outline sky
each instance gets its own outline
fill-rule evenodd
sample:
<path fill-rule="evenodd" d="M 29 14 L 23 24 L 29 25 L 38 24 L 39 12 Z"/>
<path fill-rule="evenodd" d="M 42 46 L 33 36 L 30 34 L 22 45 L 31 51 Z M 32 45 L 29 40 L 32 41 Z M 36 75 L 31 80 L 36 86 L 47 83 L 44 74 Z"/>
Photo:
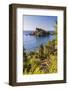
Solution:
<path fill-rule="evenodd" d="M 57 16 L 43 16 L 29 15 L 24 15 L 23 17 L 24 21 L 24 25 L 23 28 L 24 26 L 24 31 L 25 31 L 29 30 L 27 31 L 36 30 L 36 27 L 41 28 L 48 31 L 53 31 L 54 30 L 54 26 L 55 26 L 57 20 Z"/>

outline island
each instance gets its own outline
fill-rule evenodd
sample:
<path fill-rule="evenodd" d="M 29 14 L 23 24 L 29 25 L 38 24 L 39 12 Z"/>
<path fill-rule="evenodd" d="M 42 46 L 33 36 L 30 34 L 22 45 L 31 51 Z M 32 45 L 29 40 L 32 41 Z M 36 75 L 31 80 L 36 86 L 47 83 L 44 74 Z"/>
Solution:
<path fill-rule="evenodd" d="M 52 30 L 52 32 L 45 30 L 41 28 L 35 28 L 37 29 L 29 34 L 31 35 L 40 36 L 38 37 L 42 36 L 46 36 L 54 33 Z"/>

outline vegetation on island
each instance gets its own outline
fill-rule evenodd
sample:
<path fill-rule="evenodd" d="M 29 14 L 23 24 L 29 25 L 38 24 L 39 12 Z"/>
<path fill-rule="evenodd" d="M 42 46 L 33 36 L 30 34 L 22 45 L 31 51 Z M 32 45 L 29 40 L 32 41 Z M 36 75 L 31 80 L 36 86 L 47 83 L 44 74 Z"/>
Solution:
<path fill-rule="evenodd" d="M 41 44 L 39 48 L 37 50 L 33 51 L 27 52 L 25 48 L 23 51 L 23 57 L 24 55 L 23 62 L 23 73 L 24 75 L 37 74 L 41 74 L 56 73 L 57 72 L 57 22 L 55 26 L 54 34 L 56 37 L 56 38 L 51 41 L 50 41 L 45 45 Z M 37 32 L 36 33 L 37 35 Z"/>

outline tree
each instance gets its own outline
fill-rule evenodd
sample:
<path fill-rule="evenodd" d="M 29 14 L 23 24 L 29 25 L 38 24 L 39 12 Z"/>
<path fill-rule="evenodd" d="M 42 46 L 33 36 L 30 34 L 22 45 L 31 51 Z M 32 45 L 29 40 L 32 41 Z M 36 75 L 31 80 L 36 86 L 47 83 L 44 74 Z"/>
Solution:
<path fill-rule="evenodd" d="M 57 21 L 55 21 L 55 27 L 54 25 L 55 30 L 55 34 L 57 34 Z"/>

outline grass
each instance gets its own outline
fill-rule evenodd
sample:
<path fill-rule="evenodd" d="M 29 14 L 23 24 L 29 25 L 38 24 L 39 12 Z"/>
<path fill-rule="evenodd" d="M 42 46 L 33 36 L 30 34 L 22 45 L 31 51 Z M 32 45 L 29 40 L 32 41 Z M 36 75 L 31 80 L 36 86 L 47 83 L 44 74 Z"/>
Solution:
<path fill-rule="evenodd" d="M 24 58 L 23 67 L 23 71 L 24 75 L 27 74 L 41 74 L 52 73 L 56 73 L 57 71 L 57 50 L 56 45 L 57 47 L 57 41 L 55 40 L 51 40 L 53 41 L 50 41 L 46 44 L 48 45 L 41 45 L 39 49 L 33 52 L 31 52 L 27 53 L 25 49 L 24 52 Z"/>

